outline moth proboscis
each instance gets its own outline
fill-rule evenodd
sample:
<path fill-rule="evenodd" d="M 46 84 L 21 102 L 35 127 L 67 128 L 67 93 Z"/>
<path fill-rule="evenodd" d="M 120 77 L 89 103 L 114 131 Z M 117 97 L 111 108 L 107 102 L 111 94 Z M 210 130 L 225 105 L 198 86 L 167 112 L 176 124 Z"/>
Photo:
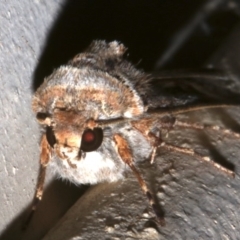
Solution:
<path fill-rule="evenodd" d="M 209 108 L 223 108 L 230 105 L 227 103 L 216 101 L 210 104 L 199 104 L 196 100 L 199 96 L 189 97 L 163 96 L 158 94 L 152 86 L 154 80 L 153 76 L 136 69 L 133 65 L 123 58 L 126 49 L 123 44 L 116 41 L 108 43 L 104 41 L 94 41 L 86 51 L 76 56 L 66 65 L 60 67 L 53 72 L 35 92 L 32 102 L 32 107 L 38 121 L 45 129 L 41 141 L 40 170 L 31 214 L 28 222 L 42 197 L 44 181 L 47 167 L 56 172 L 63 178 L 77 184 L 94 184 L 105 181 L 110 182 L 116 181 L 124 178 L 125 172 L 130 171 L 134 173 L 156 216 L 158 223 L 165 225 L 164 217 L 158 209 L 155 200 L 146 183 L 137 168 L 138 163 L 148 159 L 153 165 L 157 148 L 165 148 L 169 150 L 189 155 L 208 163 L 229 175 L 234 176 L 234 172 L 220 165 L 207 156 L 203 156 L 191 149 L 175 146 L 165 142 L 160 136 L 163 129 L 169 131 L 174 128 L 187 128 L 200 130 L 209 129 L 240 138 L 239 134 L 226 129 L 222 129 L 217 126 L 206 126 L 195 123 L 183 122 L 175 118 L 179 114 Z"/>

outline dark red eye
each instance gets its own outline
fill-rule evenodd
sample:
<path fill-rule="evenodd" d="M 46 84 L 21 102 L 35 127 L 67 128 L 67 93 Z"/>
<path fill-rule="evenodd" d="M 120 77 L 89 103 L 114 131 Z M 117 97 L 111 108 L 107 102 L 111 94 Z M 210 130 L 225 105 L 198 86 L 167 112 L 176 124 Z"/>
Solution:
<path fill-rule="evenodd" d="M 86 152 L 90 152 L 95 150 L 100 147 L 101 143 L 102 145 L 103 137 L 103 132 L 101 128 L 94 128 L 93 130 L 91 129 L 86 129 L 83 134 L 82 136 L 81 149 L 82 151 Z"/>

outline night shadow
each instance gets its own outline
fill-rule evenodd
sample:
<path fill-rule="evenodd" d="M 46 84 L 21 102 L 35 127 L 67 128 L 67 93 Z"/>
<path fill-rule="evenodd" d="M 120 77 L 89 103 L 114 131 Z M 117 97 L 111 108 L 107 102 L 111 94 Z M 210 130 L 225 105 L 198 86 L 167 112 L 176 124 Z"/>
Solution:
<path fill-rule="evenodd" d="M 212 109 L 211 111 L 212 113 L 217 115 L 219 120 L 220 120 L 227 129 L 231 129 L 231 131 L 235 132 L 239 134 L 240 134 L 240 125 L 238 121 L 231 116 L 227 110 L 230 108 L 231 108 L 236 111 L 239 111 L 239 108 L 231 107 L 224 109 Z"/>
<path fill-rule="evenodd" d="M 32 88 L 35 92 L 45 77 L 51 74 L 53 70 L 61 65 L 66 63 L 75 55 L 82 51 L 95 39 L 102 39 L 108 41 L 117 40 L 123 43 L 129 49 L 127 57 L 140 68 L 148 71 L 152 71 L 157 60 L 174 39 L 176 32 L 183 27 L 200 8 L 204 2 L 200 0 L 192 1 L 182 0 L 164 1 L 154 0 L 150 2 L 146 0 L 139 0 L 135 1 L 129 0 L 123 1 L 117 0 L 113 1 L 101 0 L 84 0 L 80 1 L 76 0 L 66 1 L 46 40 L 45 47 L 40 58 L 39 63 L 35 70 Z M 196 28 L 196 34 L 186 42 L 183 55 L 182 49 L 180 56 L 172 59 L 169 64 L 174 68 L 178 67 L 183 68 L 198 67 L 205 62 L 212 53 L 218 46 L 214 37 L 214 45 L 210 39 L 211 34 L 207 34 Z M 201 43 L 204 38 L 209 40 Z M 201 50 L 199 54 L 199 47 Z"/>
<path fill-rule="evenodd" d="M 21 213 L 9 224 L 7 228 L 0 237 L 0 240 L 13 240 L 17 239 L 22 240 L 33 240 L 42 239 L 52 226 L 54 226 L 57 222 L 66 212 L 84 193 L 88 187 L 84 186 L 78 187 L 68 182 L 64 182 L 60 180 L 53 180 L 44 191 L 43 198 L 37 206 L 37 209 L 27 227 L 24 231 L 23 229 L 24 225 L 28 217 L 31 210 L 32 202 L 32 198 L 29 199 L 29 203 Z"/>
<path fill-rule="evenodd" d="M 235 165 L 231 162 L 227 160 L 225 156 L 222 155 L 216 147 L 212 144 L 210 139 L 207 134 L 208 133 L 200 132 L 198 136 L 201 142 L 201 145 L 206 149 L 208 149 L 209 153 L 209 155 L 215 162 L 228 169 L 234 172 L 235 168 Z"/>

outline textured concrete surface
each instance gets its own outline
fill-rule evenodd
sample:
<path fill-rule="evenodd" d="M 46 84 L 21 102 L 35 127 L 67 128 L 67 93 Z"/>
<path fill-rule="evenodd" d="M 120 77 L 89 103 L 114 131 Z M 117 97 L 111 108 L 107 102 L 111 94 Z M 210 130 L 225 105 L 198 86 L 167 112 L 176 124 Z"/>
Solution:
<path fill-rule="evenodd" d="M 23 0 L 21 1 L 0 1 L 0 102 L 1 106 L 0 117 L 0 202 L 1 206 L 0 217 L 0 239 L 40 239 L 52 228 L 45 239 L 160 239 L 222 239 L 238 239 L 240 229 L 239 218 L 240 212 L 239 208 L 240 200 L 239 156 L 240 140 L 233 137 L 208 132 L 204 134 L 193 131 L 183 131 L 177 130 L 170 134 L 168 140 L 177 145 L 192 147 L 204 154 L 209 154 L 222 163 L 231 163 L 235 166 L 236 178 L 232 179 L 210 166 L 190 157 L 179 154 L 162 151 L 153 167 L 146 163 L 141 169 L 165 212 L 167 227 L 159 228 L 151 219 L 152 215 L 145 198 L 142 194 L 135 179 L 129 175 L 125 181 L 109 185 L 104 184 L 90 188 L 56 226 L 55 224 L 71 205 L 83 192 L 77 188 L 58 181 L 49 183 L 43 199 L 27 231 L 22 232 L 21 227 L 28 214 L 35 187 L 38 169 L 39 143 L 40 132 L 31 110 L 31 100 L 32 90 L 38 86 L 44 77 L 56 67 L 65 62 L 85 47 L 94 39 L 121 40 L 129 47 L 130 53 L 129 58 L 137 63 L 142 59 L 140 66 L 149 71 L 164 50 L 173 39 L 174 33 L 190 19 L 203 1 L 195 1 L 192 5 L 183 1 L 175 2 L 176 8 L 167 3 L 164 7 L 156 7 L 157 1 L 150 4 L 144 1 L 139 5 L 130 1 L 115 1 L 116 5 L 100 1 L 38 1 Z M 238 90 L 239 76 L 239 43 L 239 29 L 229 28 L 229 37 L 221 51 L 217 36 L 207 51 L 203 46 L 190 48 L 190 53 L 183 61 L 180 56 L 177 63 L 172 61 L 170 66 L 187 67 L 200 67 L 215 53 L 213 60 L 216 66 L 227 70 L 236 83 L 234 88 Z M 186 115 L 181 118 L 215 124 L 230 128 L 239 132 L 240 113 L 233 108 L 225 111 L 215 110 Z M 231 22 L 238 21 L 237 16 L 231 13 Z M 195 51 L 196 57 L 191 56 Z"/>
<path fill-rule="evenodd" d="M 0 217 L 0 233 L 6 231 L 11 224 L 28 205 L 31 201 L 34 191 L 38 167 L 39 146 L 38 146 L 40 133 L 31 110 L 31 101 L 33 74 L 44 46 L 45 39 L 51 25 L 55 18 L 60 6 L 60 1 L 55 1 L 49 4 L 49 1 L 20 1 L 1 1 L 0 6 L 0 96 L 0 103 L 1 107 L 0 116 L 1 121 L 0 126 L 0 162 L 0 202 L 1 206 Z"/>

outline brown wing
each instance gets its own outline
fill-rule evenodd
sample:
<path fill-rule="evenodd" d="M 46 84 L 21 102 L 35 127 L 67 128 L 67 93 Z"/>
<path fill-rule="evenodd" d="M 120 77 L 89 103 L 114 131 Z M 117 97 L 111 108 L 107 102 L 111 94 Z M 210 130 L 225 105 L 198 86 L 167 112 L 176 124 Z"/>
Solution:
<path fill-rule="evenodd" d="M 150 109 L 182 107 L 187 106 L 192 106 L 206 104 L 204 105 L 221 104 L 240 104 L 240 94 L 231 89 L 231 79 L 225 74 L 215 70 L 206 69 L 204 70 L 199 70 L 195 71 L 191 70 L 175 70 L 159 72 L 154 74 L 151 83 L 152 90 L 148 93 L 147 100 L 147 104 Z"/>

